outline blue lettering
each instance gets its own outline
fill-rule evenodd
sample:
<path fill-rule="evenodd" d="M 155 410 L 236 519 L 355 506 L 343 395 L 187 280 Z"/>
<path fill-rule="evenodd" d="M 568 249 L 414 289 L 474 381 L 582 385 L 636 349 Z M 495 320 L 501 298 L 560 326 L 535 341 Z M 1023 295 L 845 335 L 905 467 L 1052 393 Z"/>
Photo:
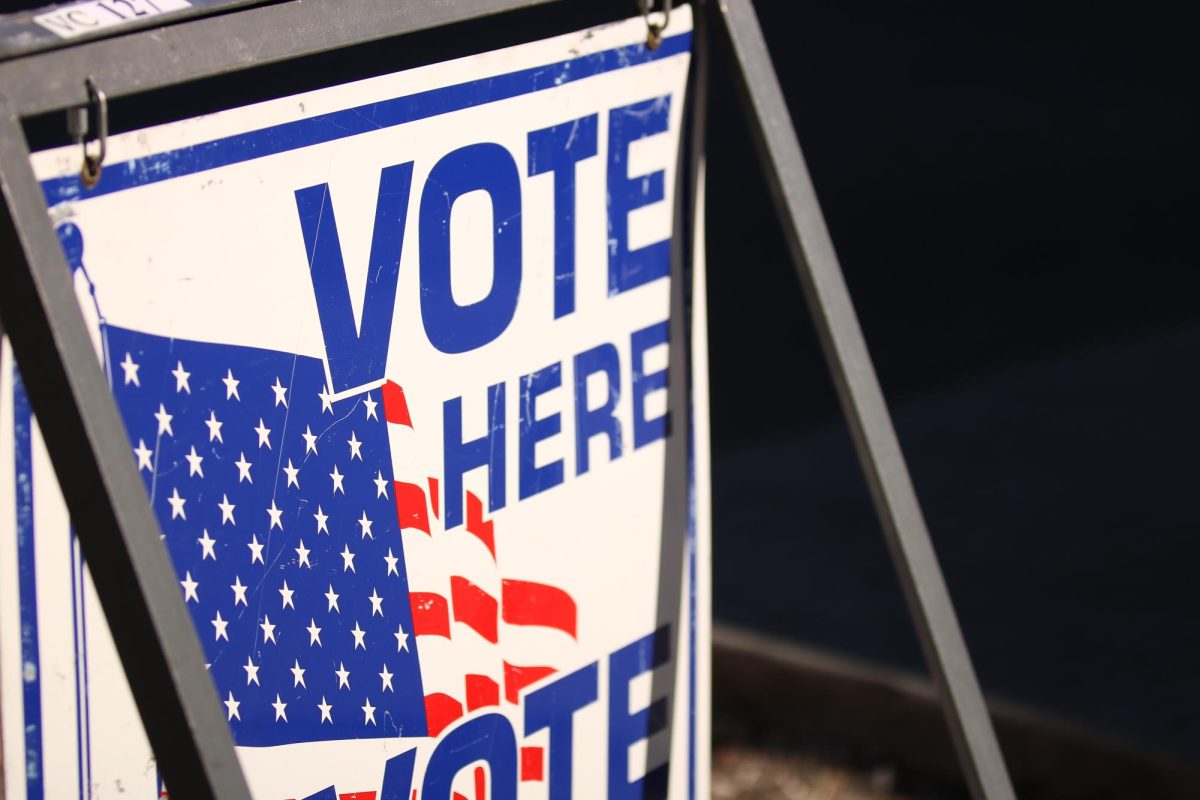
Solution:
<path fill-rule="evenodd" d="M 488 764 L 490 775 L 490 800 L 517 800 L 517 743 L 511 723 L 501 714 L 491 713 L 468 720 L 441 739 L 431 757 L 427 768 L 421 796 L 422 800 L 451 800 L 453 779 L 463 768 L 477 761 L 483 761 Z"/>
<path fill-rule="evenodd" d="M 342 251 L 328 183 L 295 190 L 295 199 L 310 268 L 310 275 L 326 349 L 327 361 L 335 392 L 350 389 L 384 377 L 413 169 L 412 162 L 383 168 L 380 178 L 375 219 L 360 327 L 355 325 Z"/>
<path fill-rule="evenodd" d="M 663 626 L 655 632 L 613 653 L 609 659 L 609 685 L 608 800 L 659 800 L 666 797 L 670 763 L 665 763 L 648 771 L 643 778 L 628 781 L 629 747 L 667 727 L 667 697 L 652 700 L 650 707 L 629 713 L 629 684 L 632 679 L 668 662 L 670 658 L 669 626 Z"/>
<path fill-rule="evenodd" d="M 634 332 L 631 336 L 633 431 L 634 448 L 636 449 L 666 437 L 669 433 L 669 414 L 665 413 L 661 416 L 647 420 L 645 416 L 645 398 L 648 393 L 667 389 L 668 383 L 667 369 L 648 374 L 644 373 L 644 355 L 647 349 L 668 343 L 668 323 L 664 321 Z"/>
<path fill-rule="evenodd" d="M 536 465 L 536 446 L 538 442 L 558 434 L 561 430 L 561 414 L 554 413 L 542 419 L 537 419 L 537 397 L 561 385 L 561 364 L 557 363 L 541 370 L 520 378 L 519 465 L 519 495 L 522 500 L 546 490 L 563 482 L 563 460 L 559 459 L 541 467 Z"/>
<path fill-rule="evenodd" d="M 666 239 L 631 251 L 628 244 L 628 219 L 630 211 L 664 200 L 664 171 L 660 170 L 638 176 L 628 176 L 628 146 L 636 140 L 667 131 L 671 96 L 664 96 L 628 106 L 615 108 L 609 112 L 608 157 L 607 175 L 609 288 L 610 297 L 669 275 L 670 240 Z"/>
<path fill-rule="evenodd" d="M 486 466 L 489 472 L 489 510 L 493 512 L 505 506 L 505 385 L 501 383 L 487 387 L 488 431 L 484 436 L 467 442 L 462 441 L 462 397 L 456 397 L 445 401 L 443 406 L 445 505 L 445 519 L 447 531 L 463 523 L 463 474 L 476 468 Z"/>
<path fill-rule="evenodd" d="M 616 415 L 616 407 L 620 394 L 620 368 L 618 351 L 614 345 L 606 343 L 576 355 L 574 360 L 576 461 L 576 471 L 578 475 L 585 474 L 589 468 L 589 443 L 592 437 L 603 434 L 608 436 L 610 461 L 620 457 L 622 449 L 621 425 Z M 589 409 L 587 405 L 587 380 L 590 375 L 601 372 L 605 373 L 607 385 L 607 400 L 595 409 Z"/>
<path fill-rule="evenodd" d="M 384 775 L 379 800 L 409 800 L 415 761 L 416 749 L 411 749 L 388 759 L 385 763 Z"/>
<path fill-rule="evenodd" d="M 554 317 L 557 319 L 573 312 L 575 308 L 575 182 L 577 162 L 597 154 L 597 115 L 593 114 L 570 122 L 532 132 L 528 135 L 529 175 L 534 176 L 548 172 L 554 174 L 554 208 L 555 212 L 554 243 Z"/>
<path fill-rule="evenodd" d="M 527 695 L 525 699 L 525 737 L 549 727 L 549 771 L 548 790 L 549 800 L 570 800 L 572 793 L 573 723 L 575 712 L 597 700 L 598 672 L 598 661 Z"/>
<path fill-rule="evenodd" d="M 520 175 L 512 156 L 503 146 L 493 143 L 479 143 L 460 148 L 444 156 L 433 168 L 422 192 L 420 208 L 420 300 L 425 331 L 432 345 L 444 353 L 463 353 L 480 347 L 494 340 L 506 329 L 514 314 L 520 289 L 522 268 Z M 453 299 L 451 287 L 450 222 L 454 203 L 460 196 L 475 191 L 486 191 L 491 198 L 493 241 L 492 285 L 488 295 L 477 302 L 462 307 Z"/>

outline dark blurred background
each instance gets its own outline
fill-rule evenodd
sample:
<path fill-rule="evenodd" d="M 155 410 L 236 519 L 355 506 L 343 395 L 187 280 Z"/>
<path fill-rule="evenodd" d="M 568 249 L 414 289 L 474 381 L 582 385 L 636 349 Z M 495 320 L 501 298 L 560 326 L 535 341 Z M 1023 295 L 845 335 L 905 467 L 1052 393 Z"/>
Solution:
<path fill-rule="evenodd" d="M 1200 761 L 1199 527 L 1196 520 L 1200 334 L 1195 221 L 1200 206 L 1194 24 L 1142 7 L 1105 8 L 1077 3 L 1021 7 L 919 3 L 757 0 L 756 5 L 984 690 L 1120 741 L 1192 762 Z M 923 672 L 923 660 L 750 144 L 733 82 L 720 65 L 719 46 L 710 97 L 708 236 L 715 503 L 715 608 L 718 619 L 885 665 Z"/>

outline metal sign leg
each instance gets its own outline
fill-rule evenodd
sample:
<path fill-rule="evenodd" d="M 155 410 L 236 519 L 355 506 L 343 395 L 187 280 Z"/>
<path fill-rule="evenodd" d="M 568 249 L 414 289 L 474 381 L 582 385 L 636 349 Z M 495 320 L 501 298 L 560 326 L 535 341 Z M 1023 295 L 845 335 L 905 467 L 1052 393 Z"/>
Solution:
<path fill-rule="evenodd" d="M 793 262 L 800 278 L 837 390 L 927 661 L 931 669 L 971 794 L 978 800 L 1010 800 L 1014 794 L 977 680 L 844 279 L 751 0 L 717 0 L 712 6 L 727 37 L 742 87 L 746 110 Z"/>
<path fill-rule="evenodd" d="M 16 361 L 25 366 L 24 379 L 81 545 L 149 739 L 174 798 L 249 798 L 249 792 L 194 628 L 142 482 L 135 470 L 124 426 L 103 375 L 75 295 L 70 272 L 47 215 L 41 191 L 29 163 L 29 153 L 19 118 L 0 100 L 0 251 L 7 255 L 4 290 L 0 293 L 0 314 L 11 341 Z"/>

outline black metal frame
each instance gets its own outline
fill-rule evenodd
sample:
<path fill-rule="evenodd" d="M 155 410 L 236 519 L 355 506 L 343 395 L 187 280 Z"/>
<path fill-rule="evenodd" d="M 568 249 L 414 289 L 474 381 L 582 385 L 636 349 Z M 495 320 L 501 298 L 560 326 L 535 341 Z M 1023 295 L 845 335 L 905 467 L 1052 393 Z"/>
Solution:
<path fill-rule="evenodd" d="M 126 33 L 0 62 L 0 252 L 7 254 L 0 314 L 18 362 L 39 365 L 24 376 L 37 415 L 56 422 L 42 430 L 96 587 L 111 629 L 149 738 L 174 798 L 249 798 L 249 792 L 195 635 L 154 515 L 129 455 L 123 424 L 96 358 L 41 191 L 32 171 L 22 119 L 87 104 L 86 76 L 115 98 L 541 4 L 553 0 L 454 0 L 402 3 L 391 0 L 330 0 L 324 4 L 295 0 Z M 847 419 L 973 797 L 1010 800 L 1014 794 L 901 451 L 751 1 L 719 0 L 707 5 L 715 28 L 721 31 L 741 83 L 746 112 L 787 241 Z"/>

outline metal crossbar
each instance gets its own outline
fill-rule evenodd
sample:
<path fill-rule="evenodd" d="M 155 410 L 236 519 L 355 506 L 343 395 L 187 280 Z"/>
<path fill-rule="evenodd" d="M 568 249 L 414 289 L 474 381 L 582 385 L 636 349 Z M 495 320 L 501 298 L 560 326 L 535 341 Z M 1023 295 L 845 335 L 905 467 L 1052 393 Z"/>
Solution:
<path fill-rule="evenodd" d="M 159 538 L 159 527 L 129 455 L 123 425 L 98 363 L 29 158 L 22 119 L 87 103 L 86 76 L 116 98 L 542 4 L 554 0 L 448 0 L 405 4 L 389 0 L 331 0 L 322 4 L 291 0 L 33 54 L 0 63 L 0 249 L 8 258 L 0 315 L 19 363 L 39 365 L 23 377 L 38 416 L 56 421 L 42 431 L 106 616 L 111 620 L 114 639 L 153 748 L 174 798 L 249 798 L 249 792 L 166 551 Z M 766 175 L 905 593 L 933 674 L 972 795 L 979 800 L 1010 800 L 1014 795 L 955 615 L 751 1 L 720 0 L 709 6 L 729 44 Z"/>

